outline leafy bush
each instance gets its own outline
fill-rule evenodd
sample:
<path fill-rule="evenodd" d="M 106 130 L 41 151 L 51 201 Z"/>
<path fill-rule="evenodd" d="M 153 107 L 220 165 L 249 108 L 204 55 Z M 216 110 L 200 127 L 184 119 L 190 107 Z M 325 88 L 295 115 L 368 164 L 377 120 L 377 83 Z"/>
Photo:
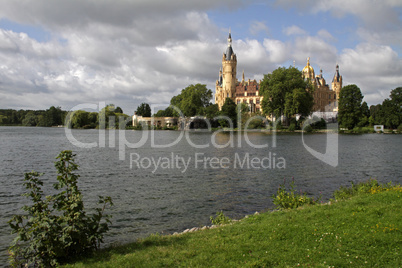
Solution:
<path fill-rule="evenodd" d="M 217 212 L 215 218 L 212 215 L 210 218 L 211 223 L 214 225 L 218 225 L 227 224 L 231 222 L 232 220 L 228 217 L 221 211 L 219 212 Z"/>
<path fill-rule="evenodd" d="M 294 188 L 294 179 L 292 179 L 292 181 L 290 185 L 290 191 L 286 191 L 286 185 L 285 187 L 286 181 L 284 181 L 284 184 L 279 186 L 276 195 L 273 196 L 273 202 L 279 210 L 280 209 L 290 209 L 309 204 L 313 205 L 319 202 L 321 198 L 321 195 L 316 201 L 315 199 L 311 197 L 307 197 L 306 194 L 300 193 L 299 195 Z"/>
<path fill-rule="evenodd" d="M 402 133 L 402 124 L 400 124 L 397 128 L 397 132 L 400 133 Z"/>
<path fill-rule="evenodd" d="M 86 254 L 98 248 L 103 240 L 104 233 L 108 231 L 108 224 L 110 224 L 109 215 L 104 215 L 104 210 L 108 204 L 113 205 L 110 197 L 99 196 L 99 203 L 104 205 L 100 208 L 96 208 L 96 214 L 88 216 L 85 211 L 81 193 L 77 185 L 79 176 L 73 172 L 79 168 L 74 161 L 74 154 L 70 151 L 62 151 L 57 157 L 58 161 L 54 164 L 58 172 L 57 182 L 54 187 L 59 193 L 43 198 L 41 187 L 43 183 L 39 178 L 42 174 L 33 171 L 25 174 L 24 185 L 28 192 L 22 195 L 30 198 L 33 204 L 24 206 L 25 215 L 14 215 L 9 224 L 12 229 L 12 233 L 18 233 L 16 237 L 9 248 L 10 264 L 15 267 L 26 266 L 33 266 L 48 267 L 55 266 L 73 257 Z"/>
<path fill-rule="evenodd" d="M 293 123 L 289 125 L 291 126 L 288 127 L 288 131 L 292 131 L 291 132 L 295 131 L 296 127 L 297 126 Z"/>
<path fill-rule="evenodd" d="M 400 185 L 394 185 L 391 183 L 386 184 L 382 184 L 378 183 L 378 181 L 374 179 L 370 179 L 370 180 L 363 182 L 358 183 L 356 184 L 352 182 L 352 183 L 351 187 L 349 187 L 341 186 L 340 189 L 335 191 L 333 195 L 336 200 L 340 200 L 347 199 L 354 196 L 361 194 L 371 193 L 372 194 L 393 189 L 400 188 Z"/>
<path fill-rule="evenodd" d="M 312 129 L 311 125 L 307 125 L 306 128 L 305 126 L 303 130 L 308 133 L 311 133 L 313 131 L 313 127 Z"/>

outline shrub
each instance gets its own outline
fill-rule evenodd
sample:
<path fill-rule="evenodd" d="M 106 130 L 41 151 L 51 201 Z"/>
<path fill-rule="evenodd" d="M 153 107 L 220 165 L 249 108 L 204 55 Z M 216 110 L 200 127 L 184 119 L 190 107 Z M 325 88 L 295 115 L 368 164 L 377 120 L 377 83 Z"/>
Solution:
<path fill-rule="evenodd" d="M 340 200 L 347 199 L 354 196 L 361 194 L 371 193 L 375 193 L 385 191 L 396 188 L 400 187 L 401 186 L 397 185 L 396 186 L 391 183 L 386 184 L 382 184 L 378 183 L 378 181 L 374 179 L 370 179 L 370 180 L 363 182 L 358 183 L 356 184 L 352 182 L 352 183 L 351 187 L 349 187 L 341 186 L 340 189 L 335 191 L 333 195 L 336 200 Z"/>
<path fill-rule="evenodd" d="M 402 124 L 400 124 L 397 128 L 397 132 L 400 133 L 402 133 Z"/>
<path fill-rule="evenodd" d="M 294 179 L 292 179 L 292 181 L 290 185 L 290 191 L 286 191 L 286 185 L 285 187 L 286 181 L 284 181 L 284 184 L 279 186 L 276 195 L 273 196 L 273 202 L 279 210 L 280 209 L 289 209 L 296 208 L 300 206 L 308 204 L 313 205 L 317 203 L 321 200 L 321 195 L 316 201 L 315 199 L 311 197 L 307 197 L 306 195 L 302 193 L 298 194 L 294 188 Z"/>
<path fill-rule="evenodd" d="M 313 131 L 313 127 L 312 129 L 311 125 L 306 125 L 308 126 L 305 126 L 303 130 L 308 133 L 311 133 Z"/>
<path fill-rule="evenodd" d="M 293 123 L 289 125 L 291 126 L 288 127 L 288 131 L 292 131 L 291 132 L 295 131 L 296 127 L 297 126 Z"/>
<path fill-rule="evenodd" d="M 219 212 L 217 212 L 215 218 L 212 215 L 210 218 L 211 223 L 214 225 L 218 225 L 227 224 L 231 222 L 232 220 L 228 217 L 221 211 Z"/>
<path fill-rule="evenodd" d="M 57 157 L 58 161 L 54 164 L 58 172 L 57 182 L 54 187 L 59 193 L 43 198 L 41 187 L 43 183 L 39 178 L 42 174 L 33 171 L 25 174 L 24 185 L 28 192 L 22 195 L 30 198 L 33 204 L 24 206 L 25 215 L 14 215 L 9 224 L 12 229 L 12 233 L 18 233 L 16 237 L 9 248 L 10 258 L 10 264 L 15 267 L 26 266 L 41 266 L 50 267 L 74 257 L 86 254 L 98 248 L 103 240 L 103 234 L 108 231 L 109 215 L 104 215 L 104 210 L 107 204 L 113 205 L 111 198 L 99 196 L 99 204 L 103 204 L 102 208 L 96 208 L 96 214 L 88 216 L 85 211 L 81 193 L 77 185 L 79 176 L 73 172 L 79 168 L 74 159 L 74 154 L 70 151 L 62 151 Z"/>

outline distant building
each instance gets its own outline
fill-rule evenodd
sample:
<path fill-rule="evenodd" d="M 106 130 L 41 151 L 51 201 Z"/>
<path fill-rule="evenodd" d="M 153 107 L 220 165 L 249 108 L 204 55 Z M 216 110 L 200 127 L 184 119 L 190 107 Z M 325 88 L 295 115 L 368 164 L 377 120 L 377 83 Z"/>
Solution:
<path fill-rule="evenodd" d="M 245 80 L 243 71 L 241 82 L 237 80 L 237 57 L 232 48 L 232 41 L 231 34 L 229 31 L 228 42 L 228 47 L 222 57 L 222 67 L 219 73 L 219 78 L 216 82 L 215 95 L 215 102 L 219 107 L 221 109 L 227 97 L 231 98 L 236 104 L 245 103 L 249 106 L 251 112 L 261 112 L 261 102 L 263 97 L 259 95 L 259 92 L 261 81 L 251 80 Z M 339 94 L 342 87 L 342 77 L 339 73 L 339 67 L 337 64 L 335 74 L 331 84 L 332 89 L 330 89 L 322 75 L 322 70 L 320 70 L 320 75 L 315 76 L 314 70 L 307 58 L 307 64 L 302 71 L 304 79 L 309 79 L 313 85 L 314 91 L 313 95 L 314 101 L 313 112 L 338 112 L 338 104 Z"/>
<path fill-rule="evenodd" d="M 338 112 L 338 103 L 340 91 L 342 87 L 342 77 L 339 73 L 339 65 L 336 66 L 336 71 L 334 75 L 330 89 L 328 84 L 326 84 L 326 81 L 323 77 L 322 73 L 322 69 L 320 69 L 320 75 L 315 76 L 314 70 L 311 66 L 308 57 L 307 61 L 307 65 L 303 68 L 302 72 L 305 79 L 309 79 L 313 86 L 314 94 L 313 92 L 314 101 L 313 112 Z"/>
<path fill-rule="evenodd" d="M 132 118 L 132 125 L 135 127 L 144 124 L 150 127 L 152 126 L 154 127 L 158 127 L 162 128 L 167 127 L 172 127 L 177 126 L 178 122 L 178 118 L 176 117 L 149 117 L 137 116 L 135 113 Z"/>

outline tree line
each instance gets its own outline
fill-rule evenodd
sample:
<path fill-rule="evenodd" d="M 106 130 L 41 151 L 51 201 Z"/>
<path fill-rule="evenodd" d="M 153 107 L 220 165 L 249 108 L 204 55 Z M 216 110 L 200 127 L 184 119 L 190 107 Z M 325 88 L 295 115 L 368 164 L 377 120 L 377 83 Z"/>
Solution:
<path fill-rule="evenodd" d="M 70 128 L 77 128 L 92 129 L 97 128 L 104 129 L 109 128 L 111 129 L 126 128 L 127 125 L 131 125 L 132 120 L 131 116 L 124 114 L 122 109 L 119 107 L 117 107 L 113 104 L 109 104 L 98 112 L 90 112 L 82 110 L 75 111 L 68 114 L 65 121 L 66 126 Z M 123 125 L 120 127 L 120 120 L 122 120 Z"/>
<path fill-rule="evenodd" d="M 394 88 L 390 93 L 390 98 L 385 99 L 382 104 L 372 105 L 369 108 L 366 102 L 362 102 L 363 96 L 359 87 L 355 85 L 349 85 L 342 88 L 340 94 L 338 110 L 338 119 L 340 127 L 343 128 L 352 129 L 356 127 L 363 127 L 377 125 L 384 125 L 386 128 L 402 130 L 402 87 Z"/>
<path fill-rule="evenodd" d="M 65 125 L 71 128 L 119 128 L 119 121 L 121 117 L 123 119 L 125 126 L 131 124 L 131 117 L 123 113 L 123 110 L 119 107 L 115 107 L 115 104 L 109 104 L 99 112 L 90 112 L 82 110 L 79 110 L 71 112 L 61 110 L 61 108 L 53 106 L 46 110 L 24 110 L 0 109 L 0 125 L 15 126 L 31 126 L 48 127 Z"/>
<path fill-rule="evenodd" d="M 48 110 L 22 110 L 4 109 L 0 109 L 0 125 L 21 126 L 34 126 L 49 127 L 54 126 L 63 125 L 66 116 L 68 112 L 62 110 L 58 107 L 51 106 Z"/>

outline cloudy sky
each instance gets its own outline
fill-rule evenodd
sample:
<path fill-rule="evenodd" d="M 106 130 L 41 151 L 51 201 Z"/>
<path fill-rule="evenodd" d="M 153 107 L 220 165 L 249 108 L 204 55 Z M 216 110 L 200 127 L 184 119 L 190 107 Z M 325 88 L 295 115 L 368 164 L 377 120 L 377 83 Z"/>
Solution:
<path fill-rule="evenodd" d="M 171 97 L 190 84 L 203 83 L 213 90 L 221 65 L 222 54 L 226 48 L 228 32 L 231 28 L 234 50 L 238 60 L 238 80 L 243 69 L 247 78 L 258 79 L 280 66 L 296 65 L 301 70 L 306 64 L 306 58 L 309 57 L 317 75 L 322 67 L 324 76 L 330 85 L 337 63 L 345 84 L 355 84 L 359 86 L 369 105 L 380 103 L 389 96 L 390 90 L 402 85 L 402 1 L 398 0 L 278 0 L 274 1 L 210 0 L 173 0 L 165 1 L 143 0 L 86 0 L 34 0 L 0 0 L 0 108 L 29 109 L 46 109 L 53 105 L 67 110 L 82 103 L 112 103 L 123 108 L 124 113 L 132 114 L 140 103 L 158 104 L 169 103 Z"/>

